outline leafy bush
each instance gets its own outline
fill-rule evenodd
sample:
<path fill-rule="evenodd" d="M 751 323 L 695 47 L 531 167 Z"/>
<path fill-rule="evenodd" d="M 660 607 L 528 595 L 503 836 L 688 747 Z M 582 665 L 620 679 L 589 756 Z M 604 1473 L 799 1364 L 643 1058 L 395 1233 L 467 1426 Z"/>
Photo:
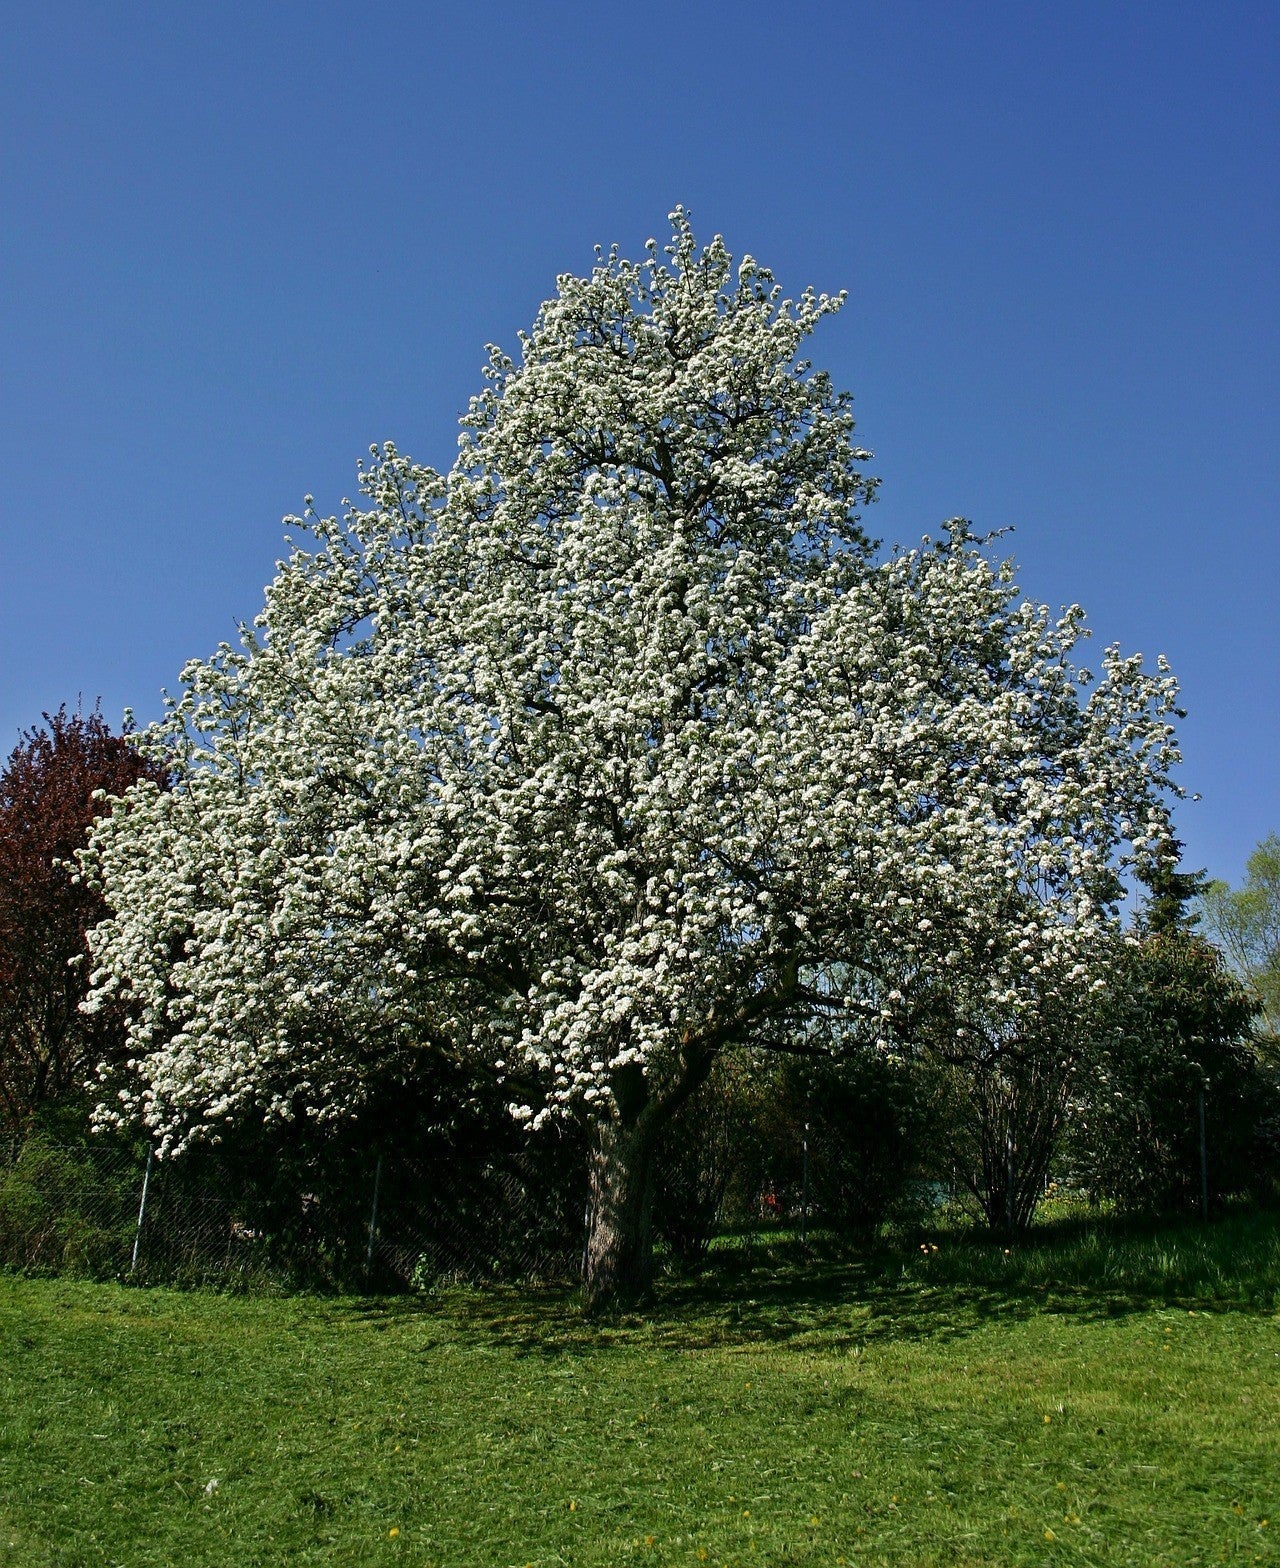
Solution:
<path fill-rule="evenodd" d="M 1205 1095 L 1208 1184 L 1214 1200 L 1253 1189 L 1265 1172 L 1264 1129 L 1269 1116 L 1275 1115 L 1275 1092 L 1249 1043 L 1252 999 L 1228 971 L 1216 949 L 1202 938 L 1183 929 L 1152 933 L 1121 950 L 1115 964 L 1103 1026 L 1080 1081 L 1070 1123 L 1067 1151 L 1073 1170 L 1088 1189 L 1129 1209 L 1172 1210 L 1194 1206 L 1200 1196 L 1199 1098 Z"/>
<path fill-rule="evenodd" d="M 79 1274 L 100 1277 L 120 1272 L 129 1257 L 138 1193 L 132 1168 L 112 1174 L 90 1152 L 66 1149 L 37 1136 L 24 1145 L 12 1166 L 0 1173 L 0 1264 L 30 1272 Z"/>
<path fill-rule="evenodd" d="M 657 1231 L 678 1258 L 690 1262 L 703 1258 L 715 1233 L 726 1223 L 741 1226 L 800 1218 L 846 1237 L 865 1238 L 887 1219 L 918 1204 L 927 1161 L 934 1096 L 930 1078 L 923 1069 L 867 1051 L 845 1059 L 751 1058 L 746 1052 L 722 1060 L 675 1120 L 660 1151 L 656 1215 Z"/>
<path fill-rule="evenodd" d="M 771 1088 L 779 1076 L 776 1063 L 755 1053 L 741 1052 L 718 1058 L 704 1084 L 694 1092 L 665 1131 L 659 1143 L 656 1162 L 655 1231 L 677 1257 L 686 1263 L 701 1260 L 726 1219 L 739 1222 L 752 1217 L 768 1176 L 770 1156 L 766 1133 Z"/>
<path fill-rule="evenodd" d="M 292 1287 L 331 1289 L 398 1288 L 419 1273 L 485 1278 L 572 1271 L 580 1261 L 584 1202 L 582 1149 L 565 1145 L 583 1134 L 570 1124 L 532 1137 L 512 1119 L 496 1090 L 469 1081 L 423 1050 L 407 1054 L 358 1116 L 327 1125 L 311 1119 L 239 1122 L 217 1142 L 196 1143 L 178 1158 L 153 1161 L 135 1269 L 131 1261 L 147 1159 L 145 1145 L 87 1132 L 87 1108 L 62 1100 L 40 1110 L 40 1127 L 0 1170 L 0 1264 L 30 1271 L 114 1275 L 129 1271 L 137 1281 L 233 1289 Z"/>
<path fill-rule="evenodd" d="M 581 1248 L 585 1157 L 565 1143 L 580 1135 L 571 1125 L 531 1136 L 512 1119 L 496 1090 L 467 1079 L 424 1051 L 407 1055 L 397 1076 L 388 1076 L 358 1116 L 327 1124 L 305 1119 L 271 1123 L 242 1121 L 218 1145 L 196 1144 L 176 1160 L 157 1163 L 153 1210 L 144 1242 L 142 1266 L 148 1277 L 217 1280 L 268 1274 L 288 1285 L 327 1289 L 398 1288 L 435 1277 L 503 1278 L 578 1264 Z"/>
<path fill-rule="evenodd" d="M 930 1075 L 920 1066 L 867 1051 L 839 1061 L 792 1060 L 785 1072 L 786 1093 L 780 1104 L 775 1136 L 781 1148 L 802 1152 L 807 1127 L 809 1162 L 807 1201 L 813 1220 L 846 1237 L 867 1237 L 886 1220 L 919 1203 L 921 1184 L 930 1173 L 928 1160 L 936 1096 Z"/>

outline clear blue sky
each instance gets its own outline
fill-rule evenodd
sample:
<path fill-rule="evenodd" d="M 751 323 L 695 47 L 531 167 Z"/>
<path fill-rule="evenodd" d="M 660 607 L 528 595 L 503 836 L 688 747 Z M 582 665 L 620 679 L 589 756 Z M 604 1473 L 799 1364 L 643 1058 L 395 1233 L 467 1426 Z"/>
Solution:
<path fill-rule="evenodd" d="M 458 413 L 477 386 L 486 340 L 512 346 L 560 271 L 589 269 L 597 240 L 634 253 L 682 200 L 699 231 L 759 256 L 788 288 L 849 289 L 849 307 L 814 343 L 814 357 L 851 390 L 884 492 L 868 521 L 881 538 L 910 541 L 955 513 L 1011 535 L 1028 593 L 1089 610 L 1097 643 L 1168 654 L 1185 685 L 1184 784 L 1205 797 L 1178 814 L 1190 861 L 1235 881 L 1251 846 L 1280 824 L 1280 539 L 1276 525 L 1280 7 L 1276 4 L 791 3 L 601 5 L 50 4 L 0 7 L 0 750 L 62 701 L 156 716 L 160 689 L 257 611 L 281 544 L 280 518 L 308 492 L 335 511 L 369 442 L 385 439 L 440 467 L 452 461 Z"/>

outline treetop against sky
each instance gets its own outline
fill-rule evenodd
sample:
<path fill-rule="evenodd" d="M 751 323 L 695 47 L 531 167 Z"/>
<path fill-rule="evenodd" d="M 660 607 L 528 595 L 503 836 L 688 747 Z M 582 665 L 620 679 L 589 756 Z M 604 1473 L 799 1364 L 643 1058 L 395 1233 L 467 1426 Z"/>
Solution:
<path fill-rule="evenodd" d="M 1100 641 L 1168 655 L 1184 686 L 1184 784 L 1205 801 L 1177 808 L 1189 861 L 1238 882 L 1249 850 L 1277 825 L 1277 565 L 1271 425 L 1277 371 L 1277 13 L 1273 5 L 1030 8 L 997 4 L 969 14 L 937 3 L 776 10 L 748 0 L 728 20 L 712 6 L 597 12 L 588 27 L 558 4 L 508 8 L 500 20 L 390 4 L 364 29 L 334 3 L 291 13 L 236 5 L 208 12 L 137 3 L 111 13 L 71 1 L 15 15 L 6 34 L 0 136 L 22 154 L 4 163 L 0 506 L 0 750 L 62 702 L 157 717 L 161 689 L 253 615 L 279 549 L 279 521 L 310 491 L 328 511 L 353 488 L 353 455 L 386 439 L 439 464 L 478 380 L 483 342 L 512 347 L 559 272 L 586 270 L 597 241 L 636 255 L 676 201 L 687 203 L 699 231 L 766 257 L 780 277 L 850 294 L 825 336 L 822 363 L 856 395 L 859 430 L 883 482 L 867 531 L 908 544 L 958 512 L 981 532 L 1010 526 L 1026 592 L 1050 605 L 1084 604 Z"/>

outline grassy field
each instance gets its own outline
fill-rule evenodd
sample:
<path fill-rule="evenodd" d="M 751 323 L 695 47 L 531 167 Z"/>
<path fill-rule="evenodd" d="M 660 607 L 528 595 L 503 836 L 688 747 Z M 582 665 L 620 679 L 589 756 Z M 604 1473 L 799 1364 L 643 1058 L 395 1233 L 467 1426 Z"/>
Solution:
<path fill-rule="evenodd" d="M 1014 1250 L 949 1235 L 912 1236 L 862 1259 L 805 1255 L 786 1243 L 724 1249 L 703 1276 L 665 1283 L 649 1313 L 608 1325 L 585 1325 L 564 1292 L 469 1290 L 412 1299 L 233 1298 L 64 1281 L 0 1277 L 0 1565 L 438 1564 L 443 1565 L 952 1564 L 1212 1564 L 1280 1561 L 1280 1271 L 1280 1225 L 1256 1215 L 1160 1232 L 1065 1224 Z"/>

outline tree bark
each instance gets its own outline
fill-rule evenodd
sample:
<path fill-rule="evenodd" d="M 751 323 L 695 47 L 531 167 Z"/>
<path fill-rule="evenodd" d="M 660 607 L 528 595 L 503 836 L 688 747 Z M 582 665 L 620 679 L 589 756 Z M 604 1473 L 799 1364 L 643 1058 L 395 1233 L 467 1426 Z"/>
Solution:
<path fill-rule="evenodd" d="M 627 1309 L 645 1296 L 652 1283 L 652 1222 L 654 1191 L 654 1135 L 652 1126 L 642 1119 L 639 1125 L 625 1126 L 615 1119 L 599 1124 L 590 1163 L 588 1215 L 583 1274 L 583 1308 L 589 1314 Z"/>
<path fill-rule="evenodd" d="M 590 1160 L 587 1232 L 583 1262 L 583 1307 L 587 1315 L 627 1309 L 648 1294 L 653 1277 L 653 1214 L 655 1191 L 655 1157 L 662 1131 L 707 1077 L 720 1045 L 694 1040 L 683 1043 L 674 1077 L 661 1094 L 653 1093 L 642 1067 L 634 1064 L 617 1070 L 612 1077 L 612 1112 L 594 1125 Z"/>

